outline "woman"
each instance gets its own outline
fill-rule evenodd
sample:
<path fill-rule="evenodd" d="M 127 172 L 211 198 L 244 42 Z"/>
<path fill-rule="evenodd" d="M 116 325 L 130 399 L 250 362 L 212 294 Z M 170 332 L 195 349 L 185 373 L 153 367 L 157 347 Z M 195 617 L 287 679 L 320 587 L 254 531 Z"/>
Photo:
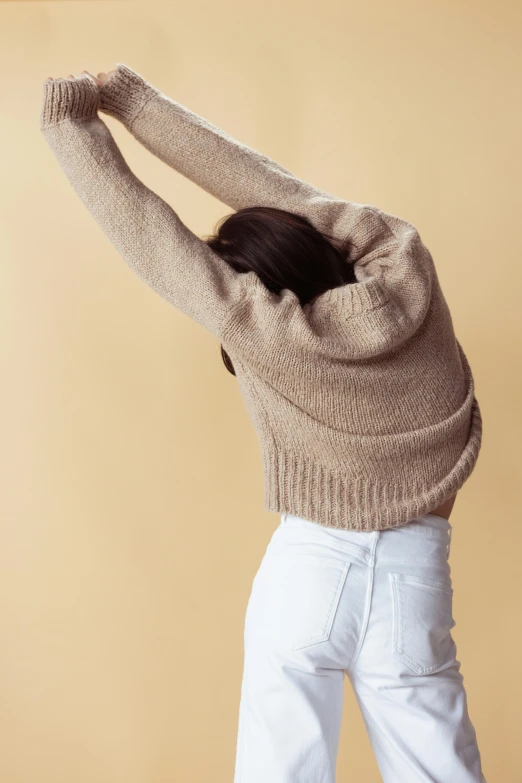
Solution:
<path fill-rule="evenodd" d="M 468 715 L 465 690 L 451 630 L 454 626 L 449 558 L 452 527 L 449 518 L 456 494 L 475 467 L 481 444 L 482 424 L 470 367 L 456 336 L 432 258 L 413 225 L 374 207 L 337 198 L 299 179 L 267 157 L 246 146 L 159 91 L 128 66 L 119 62 L 111 73 L 46 80 L 40 128 L 73 187 L 128 265 L 155 291 L 218 338 L 226 367 L 235 374 L 261 444 L 265 485 L 265 509 L 282 514 L 254 580 L 245 620 L 245 660 L 239 718 L 235 783 L 330 783 L 334 782 L 345 674 L 351 680 L 384 783 L 475 783 L 484 781 L 475 731 Z M 118 118 L 149 151 L 235 210 L 206 241 L 189 231 L 174 210 L 132 174 L 98 110 Z"/>

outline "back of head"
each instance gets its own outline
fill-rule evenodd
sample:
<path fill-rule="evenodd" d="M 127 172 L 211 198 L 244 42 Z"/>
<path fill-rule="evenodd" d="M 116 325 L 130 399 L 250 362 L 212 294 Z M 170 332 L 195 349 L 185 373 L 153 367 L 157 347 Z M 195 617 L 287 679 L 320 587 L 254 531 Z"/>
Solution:
<path fill-rule="evenodd" d="M 238 273 L 254 271 L 268 289 L 277 293 L 284 289 L 294 291 L 302 306 L 326 290 L 357 281 L 346 250 L 338 241 L 319 232 L 308 219 L 294 213 L 276 208 L 257 206 L 242 209 L 227 216 L 218 223 L 216 232 L 204 241 Z M 230 373 L 235 374 L 231 360 L 221 346 L 223 360 Z"/>

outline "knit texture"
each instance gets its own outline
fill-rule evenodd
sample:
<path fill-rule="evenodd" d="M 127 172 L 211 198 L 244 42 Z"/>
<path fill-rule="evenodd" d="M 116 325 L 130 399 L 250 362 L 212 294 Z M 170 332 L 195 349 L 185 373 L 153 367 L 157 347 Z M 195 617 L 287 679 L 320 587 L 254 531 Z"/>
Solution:
<path fill-rule="evenodd" d="M 233 361 L 239 387 L 259 440 L 264 474 L 264 504 L 267 511 L 293 514 L 328 527 L 369 531 L 398 526 L 436 508 L 460 488 L 474 469 L 481 445 L 482 422 L 469 363 L 455 332 L 431 255 L 413 224 L 372 206 L 338 198 L 311 185 L 161 92 L 128 66 L 120 62 L 100 89 L 89 76 L 45 82 L 40 128 L 71 184 L 126 263 L 147 285 L 218 338 Z M 99 111 L 118 119 L 149 151 L 232 209 L 258 205 L 278 207 L 308 218 L 318 229 L 348 244 L 347 263 L 353 263 L 357 281 L 328 290 L 303 306 L 289 288 L 277 294 L 268 290 L 254 272 L 237 273 L 181 222 L 175 211 L 132 174 Z"/>

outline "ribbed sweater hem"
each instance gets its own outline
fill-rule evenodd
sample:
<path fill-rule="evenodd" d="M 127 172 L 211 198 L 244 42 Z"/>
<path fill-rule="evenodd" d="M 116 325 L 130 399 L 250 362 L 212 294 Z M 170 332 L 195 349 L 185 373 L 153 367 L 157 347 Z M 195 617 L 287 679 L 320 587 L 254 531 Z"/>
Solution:
<path fill-rule="evenodd" d="M 334 470 L 288 450 L 278 449 L 263 452 L 264 482 L 264 506 L 267 511 L 292 514 L 327 527 L 366 531 L 398 527 L 422 515 L 429 513 L 460 489 L 473 470 L 479 454 L 482 428 L 478 407 L 474 406 L 468 442 L 458 461 L 446 475 L 435 485 L 424 487 L 413 476 L 410 482 L 403 481 L 392 484 L 383 483 L 377 476 L 350 476 L 338 470 Z"/>

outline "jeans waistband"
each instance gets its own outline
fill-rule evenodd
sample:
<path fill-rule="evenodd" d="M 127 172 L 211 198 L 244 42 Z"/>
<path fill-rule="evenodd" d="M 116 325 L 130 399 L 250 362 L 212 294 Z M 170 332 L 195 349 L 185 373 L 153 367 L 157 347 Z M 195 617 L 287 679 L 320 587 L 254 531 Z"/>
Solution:
<path fill-rule="evenodd" d="M 349 554 L 365 563 L 372 563 L 378 560 L 385 562 L 404 562 L 413 561 L 430 563 L 449 558 L 451 542 L 452 526 L 448 519 L 435 515 L 427 514 L 414 518 L 407 523 L 401 526 L 372 531 L 362 531 L 329 527 L 320 524 L 289 513 L 283 513 L 281 519 L 279 538 L 283 537 L 286 541 L 315 542 L 334 552 Z"/>

